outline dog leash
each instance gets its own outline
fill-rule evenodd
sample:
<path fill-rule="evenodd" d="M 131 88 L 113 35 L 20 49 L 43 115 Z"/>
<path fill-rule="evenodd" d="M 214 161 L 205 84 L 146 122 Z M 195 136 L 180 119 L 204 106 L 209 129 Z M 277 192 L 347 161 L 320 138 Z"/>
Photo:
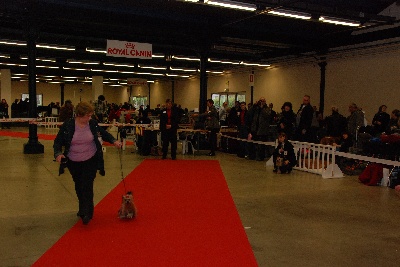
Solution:
<path fill-rule="evenodd" d="M 124 189 L 125 194 L 127 194 L 126 186 L 124 178 L 123 170 L 122 161 L 122 154 L 121 152 L 122 148 L 117 148 L 119 156 L 120 163 L 121 179 L 123 181 Z"/>

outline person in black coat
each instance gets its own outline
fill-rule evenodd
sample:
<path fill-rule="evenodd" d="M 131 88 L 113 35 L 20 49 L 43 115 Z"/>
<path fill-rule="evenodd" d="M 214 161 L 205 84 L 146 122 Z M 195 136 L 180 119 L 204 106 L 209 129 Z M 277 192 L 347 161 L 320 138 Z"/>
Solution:
<path fill-rule="evenodd" d="M 296 126 L 297 124 L 296 135 L 296 140 L 304 142 L 308 142 L 312 141 L 313 137 L 311 131 L 311 125 L 314 113 L 314 110 L 310 103 L 310 96 L 306 95 L 303 98 L 303 102 L 297 113 Z"/>
<path fill-rule="evenodd" d="M 372 121 L 372 124 L 374 128 L 374 133 L 377 135 L 379 135 L 386 131 L 390 122 L 390 116 L 387 112 L 386 114 L 387 106 L 385 105 L 381 105 L 379 108 L 378 112 L 374 115 L 374 117 Z"/>
<path fill-rule="evenodd" d="M 282 107 L 282 112 L 280 118 L 278 122 L 278 131 L 279 133 L 283 132 L 286 133 L 287 139 L 292 139 L 292 138 L 294 134 L 296 119 L 296 115 L 293 111 L 291 102 L 285 102 Z"/>
<path fill-rule="evenodd" d="M 296 158 L 293 145 L 286 139 L 286 134 L 282 132 L 281 132 L 278 137 L 278 141 L 279 143 L 273 154 L 274 169 L 273 171 L 279 174 L 282 173 L 289 173 L 293 170 L 292 169 L 296 164 Z"/>
<path fill-rule="evenodd" d="M 173 105 L 171 99 L 166 99 L 166 108 L 161 112 L 160 119 L 160 125 L 162 145 L 162 159 L 166 159 L 168 151 L 169 143 L 171 143 L 171 157 L 174 161 L 176 159 L 177 141 L 177 133 L 178 125 L 180 118 L 180 113 L 177 107 Z"/>

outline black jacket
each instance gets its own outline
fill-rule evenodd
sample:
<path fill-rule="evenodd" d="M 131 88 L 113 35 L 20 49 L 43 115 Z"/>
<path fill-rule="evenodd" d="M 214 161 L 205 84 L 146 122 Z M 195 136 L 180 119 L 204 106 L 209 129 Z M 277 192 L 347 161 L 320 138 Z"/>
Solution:
<path fill-rule="evenodd" d="M 54 141 L 53 147 L 54 151 L 54 158 L 56 158 L 63 153 L 65 157 L 67 157 L 72 140 L 75 130 L 75 119 L 72 118 L 63 123 Z M 113 144 L 116 140 L 111 134 L 98 125 L 97 121 L 91 119 L 89 122 L 89 126 L 91 131 L 93 135 L 97 150 L 96 153 L 98 169 L 104 171 L 104 161 L 103 157 L 102 146 L 99 140 L 99 136 L 105 141 Z M 63 173 L 63 164 L 61 164 L 60 169 L 60 174 Z M 64 151 L 62 150 L 64 146 Z"/>
<path fill-rule="evenodd" d="M 171 127 L 170 131 L 172 131 L 176 133 L 178 128 L 178 124 L 180 120 L 180 113 L 177 107 L 171 107 Z M 160 120 L 160 129 L 161 133 L 164 133 L 166 131 L 166 127 L 168 120 L 167 110 L 165 109 L 161 111 Z"/>
<path fill-rule="evenodd" d="M 283 147 L 283 151 L 281 154 L 280 150 L 282 147 L 282 143 L 279 143 L 273 153 L 274 157 L 275 158 L 279 156 L 279 157 L 283 158 L 284 161 L 288 160 L 289 161 L 289 165 L 290 167 L 294 167 L 296 164 L 297 163 L 293 145 L 288 141 L 286 140 L 285 139 Z"/>

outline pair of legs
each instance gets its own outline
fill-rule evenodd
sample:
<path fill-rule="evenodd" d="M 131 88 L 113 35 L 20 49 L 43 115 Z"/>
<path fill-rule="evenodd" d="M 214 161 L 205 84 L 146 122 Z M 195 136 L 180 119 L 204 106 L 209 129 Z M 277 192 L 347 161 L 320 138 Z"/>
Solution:
<path fill-rule="evenodd" d="M 219 131 L 219 127 L 217 130 L 217 128 L 215 129 L 210 129 L 209 137 L 210 149 L 210 153 L 207 155 L 211 156 L 214 156 L 217 148 L 217 134 Z"/>
<path fill-rule="evenodd" d="M 171 143 L 171 157 L 172 159 L 176 159 L 177 143 L 177 135 L 176 131 L 168 130 L 167 130 L 162 133 L 162 145 L 163 159 L 165 159 L 167 155 L 168 151 L 169 143 Z"/>
<path fill-rule="evenodd" d="M 94 197 L 93 188 L 94 180 L 96 176 L 97 168 L 97 164 L 96 155 L 90 159 L 82 162 L 68 161 L 67 165 L 70 172 L 73 178 L 75 184 L 75 188 L 76 194 L 78 198 L 79 204 L 79 209 L 77 215 L 81 217 L 84 223 L 87 224 L 93 217 L 94 210 L 94 206 L 93 197 Z"/>

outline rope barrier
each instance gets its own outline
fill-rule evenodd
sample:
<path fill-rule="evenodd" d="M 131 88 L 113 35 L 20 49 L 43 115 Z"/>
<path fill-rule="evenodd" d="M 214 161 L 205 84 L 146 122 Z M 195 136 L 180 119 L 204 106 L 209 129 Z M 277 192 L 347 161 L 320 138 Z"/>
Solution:
<path fill-rule="evenodd" d="M 339 156 L 347 158 L 352 159 L 376 163 L 379 163 L 390 166 L 395 166 L 400 167 L 400 161 L 389 160 L 355 154 L 336 151 L 336 147 L 329 145 L 316 144 L 304 142 L 290 141 L 294 146 L 298 145 L 313 148 L 313 150 L 317 150 L 320 148 L 325 151 L 320 153 L 324 155 L 328 153 L 330 158 L 334 158 L 335 156 Z M 0 123 L 23 122 L 28 122 L 29 124 L 44 125 L 62 125 L 64 122 L 46 122 L 44 118 L 10 118 L 8 119 L 0 119 Z M 99 126 L 130 127 L 140 127 L 145 128 L 151 130 L 155 130 L 152 124 L 146 124 L 124 123 L 114 122 L 116 123 L 99 123 Z M 256 144 L 270 146 L 276 146 L 276 142 L 267 142 L 251 140 L 234 137 L 220 133 L 219 134 L 220 137 Z M 186 129 L 182 129 L 177 132 L 188 132 L 192 131 L 194 132 L 197 130 Z M 200 130 L 203 132 L 208 132 L 205 130 Z"/>

